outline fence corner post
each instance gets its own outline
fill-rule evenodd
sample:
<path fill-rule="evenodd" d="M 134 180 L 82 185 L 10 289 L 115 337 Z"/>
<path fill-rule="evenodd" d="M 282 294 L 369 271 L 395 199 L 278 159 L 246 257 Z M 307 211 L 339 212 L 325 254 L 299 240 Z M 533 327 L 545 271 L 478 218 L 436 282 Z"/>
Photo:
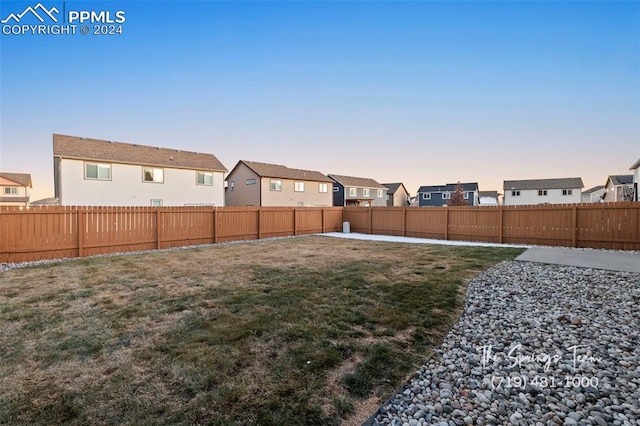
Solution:
<path fill-rule="evenodd" d="M 81 207 L 77 212 L 77 221 L 78 243 L 78 257 L 84 257 L 84 238 L 85 222 L 84 211 Z"/>

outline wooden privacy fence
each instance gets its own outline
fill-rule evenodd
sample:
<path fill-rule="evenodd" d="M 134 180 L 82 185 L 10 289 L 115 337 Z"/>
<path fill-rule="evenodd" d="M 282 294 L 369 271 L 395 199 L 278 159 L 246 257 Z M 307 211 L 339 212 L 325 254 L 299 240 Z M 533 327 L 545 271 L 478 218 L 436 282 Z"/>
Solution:
<path fill-rule="evenodd" d="M 330 232 L 342 229 L 342 207 L 319 208 L 267 207 L 160 207 L 33 207 L 29 209 L 0 208 L 0 263 L 8 263 L 57 258 L 80 257 L 109 253 L 124 252 L 202 244 Z"/>
<path fill-rule="evenodd" d="M 640 250 L 640 203 L 614 203 L 526 206 L 464 207 L 442 207 L 424 208 L 406 207 L 344 208 L 343 220 L 349 222 L 352 232 L 453 240 L 462 240 L 502 243 L 630 250 Z"/>

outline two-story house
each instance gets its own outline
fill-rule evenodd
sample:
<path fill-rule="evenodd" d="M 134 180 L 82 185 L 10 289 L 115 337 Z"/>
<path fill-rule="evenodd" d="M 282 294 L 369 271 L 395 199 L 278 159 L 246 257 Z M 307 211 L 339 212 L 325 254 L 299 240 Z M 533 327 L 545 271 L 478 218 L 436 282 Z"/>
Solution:
<path fill-rule="evenodd" d="M 333 181 L 323 174 L 317 171 L 295 169 L 280 165 L 241 160 L 234 167 L 227 177 L 226 202 L 227 206 L 297 206 L 301 207 L 316 206 L 332 206 L 332 199 Z"/>
<path fill-rule="evenodd" d="M 382 185 L 388 189 L 387 196 L 387 206 L 391 207 L 398 206 L 406 207 L 410 205 L 410 195 L 403 184 L 404 183 L 382 183 Z"/>
<path fill-rule="evenodd" d="M 32 187 L 31 174 L 0 172 L 0 206 L 29 206 L 30 194 L 30 190 Z"/>
<path fill-rule="evenodd" d="M 633 201 L 635 197 L 634 190 L 634 175 L 612 175 L 607 178 L 605 186 L 605 192 L 603 198 L 604 202 L 624 202 Z"/>
<path fill-rule="evenodd" d="M 640 201 L 640 159 L 639 159 L 631 166 L 630 170 L 634 171 L 633 176 L 635 200 L 636 201 Z"/>
<path fill-rule="evenodd" d="M 418 190 L 418 205 L 421 207 L 431 207 L 447 205 L 452 195 L 456 190 L 457 183 L 450 183 L 443 185 L 421 186 Z M 479 190 L 478 183 L 461 183 L 464 199 L 467 205 L 472 206 L 479 204 Z"/>
<path fill-rule="evenodd" d="M 504 192 L 503 201 L 504 205 L 521 205 L 554 204 L 580 203 L 582 190 L 584 186 L 581 178 L 576 177 L 570 178 L 561 178 L 503 181 L 503 188 Z"/>
<path fill-rule="evenodd" d="M 173 206 L 196 205 L 224 206 L 224 175 L 227 170 L 219 160 L 212 154 L 87 138 L 54 134 L 53 139 L 54 171 L 54 192 L 61 205 L 147 206 Z"/>
<path fill-rule="evenodd" d="M 333 196 L 333 206 L 358 206 L 362 207 L 381 206 L 387 206 L 387 196 L 388 188 L 374 180 L 370 178 L 357 177 L 329 174 L 328 176 L 334 181 Z"/>

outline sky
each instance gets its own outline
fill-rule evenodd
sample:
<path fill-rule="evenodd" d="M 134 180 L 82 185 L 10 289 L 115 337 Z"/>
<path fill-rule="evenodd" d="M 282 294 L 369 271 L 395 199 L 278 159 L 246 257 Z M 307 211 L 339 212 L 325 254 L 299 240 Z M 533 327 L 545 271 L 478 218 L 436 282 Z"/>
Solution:
<path fill-rule="evenodd" d="M 43 16 L 47 25 L 76 25 L 76 33 L 52 35 L 21 33 L 20 25 L 40 24 L 32 14 L 0 26 L 0 171 L 32 174 L 31 200 L 54 196 L 52 137 L 55 133 L 215 154 L 230 171 L 239 160 L 259 161 L 334 174 L 373 178 L 381 183 L 402 182 L 413 196 L 421 185 L 477 181 L 481 190 L 502 190 L 503 180 L 582 177 L 586 189 L 605 183 L 608 175 L 625 174 L 640 155 L 640 1 L 56 1 L 40 0 L 45 9 L 57 8 L 58 24 Z M 76 11 L 108 12 L 111 21 L 122 11 L 123 23 L 78 21 L 69 14 Z M 1 1 L 0 21 L 39 3 Z M 92 32 L 111 25 L 122 33 L 99 35 Z M 90 34 L 79 33 L 85 23 Z"/>

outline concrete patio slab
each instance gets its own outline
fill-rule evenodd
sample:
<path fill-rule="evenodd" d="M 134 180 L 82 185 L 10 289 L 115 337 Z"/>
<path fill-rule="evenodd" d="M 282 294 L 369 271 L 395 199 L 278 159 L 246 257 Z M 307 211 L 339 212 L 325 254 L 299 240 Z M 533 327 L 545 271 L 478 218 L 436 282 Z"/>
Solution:
<path fill-rule="evenodd" d="M 610 251 L 586 249 L 579 249 L 559 247 L 544 247 L 536 246 L 530 248 L 522 254 L 516 258 L 516 260 L 542 263 L 563 265 L 599 269 L 615 271 L 634 272 L 640 273 L 640 253 L 627 252 L 621 251 Z"/>

